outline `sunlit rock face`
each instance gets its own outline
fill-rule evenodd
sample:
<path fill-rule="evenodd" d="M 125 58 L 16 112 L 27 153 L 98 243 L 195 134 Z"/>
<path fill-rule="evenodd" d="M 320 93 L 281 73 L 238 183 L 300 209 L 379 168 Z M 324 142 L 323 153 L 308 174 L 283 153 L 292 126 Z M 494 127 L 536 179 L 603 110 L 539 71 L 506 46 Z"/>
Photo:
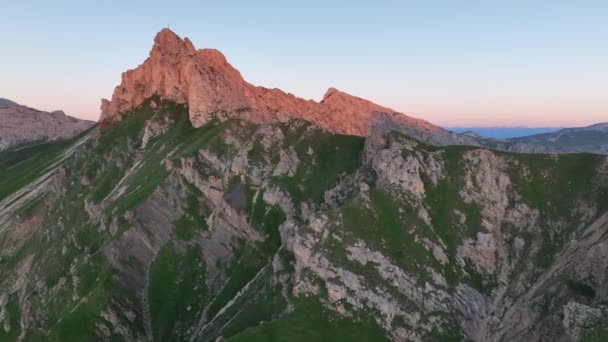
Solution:
<path fill-rule="evenodd" d="M 100 121 L 119 121 L 124 113 L 142 104 L 145 99 L 155 95 L 188 106 L 190 120 L 195 127 L 199 127 L 208 122 L 212 115 L 221 114 L 244 119 L 258 123 L 283 122 L 289 119 L 304 119 L 332 132 L 343 134 L 363 136 L 367 135 L 371 126 L 376 124 L 389 125 L 391 129 L 398 128 L 420 139 L 438 144 L 464 143 L 476 144 L 474 139 L 464 136 L 454 134 L 423 120 L 412 118 L 366 100 L 349 95 L 334 88 L 328 89 L 321 102 L 302 99 L 277 89 L 269 89 L 252 85 L 245 81 L 239 72 L 229 64 L 221 52 L 213 49 L 204 49 L 196 50 L 188 38 L 183 39 L 168 29 L 162 29 L 154 39 L 154 45 L 147 60 L 136 68 L 123 73 L 121 83 L 114 91 L 111 101 L 102 100 Z"/>

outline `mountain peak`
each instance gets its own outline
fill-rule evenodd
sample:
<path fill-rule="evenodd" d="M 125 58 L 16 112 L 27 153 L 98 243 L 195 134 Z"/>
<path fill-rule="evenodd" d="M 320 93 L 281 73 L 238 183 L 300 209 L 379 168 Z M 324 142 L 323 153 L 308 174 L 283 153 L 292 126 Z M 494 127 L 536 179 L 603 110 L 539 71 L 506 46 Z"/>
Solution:
<path fill-rule="evenodd" d="M 349 94 L 332 87 L 330 87 L 326 92 L 321 103 L 331 107 L 346 111 L 362 111 L 370 113 L 376 112 L 387 113 L 396 113 L 394 110 L 380 106 L 370 101 Z"/>
<path fill-rule="evenodd" d="M 395 125 L 388 125 L 402 128 L 412 136 L 438 144 L 453 142 L 455 138 L 448 132 L 423 120 L 415 119 L 361 98 L 350 95 L 333 87 L 329 88 L 320 102 L 305 100 L 277 89 L 269 89 L 248 84 L 236 69 L 231 66 L 220 51 L 212 49 L 203 49 L 197 50 L 187 37 L 183 39 L 166 27 L 156 35 L 149 57 L 137 68 L 123 73 L 122 82 L 115 89 L 111 100 L 102 100 L 102 114 L 99 121 L 109 122 L 121 119 L 125 113 L 141 104 L 149 97 L 156 96 L 188 106 L 190 120 L 195 127 L 203 126 L 217 112 L 259 123 L 275 122 L 293 119 L 302 119 L 313 123 L 329 131 L 341 134 L 366 136 L 380 115 L 384 123 L 395 121 Z"/>
<path fill-rule="evenodd" d="M 180 54 L 185 54 L 192 55 L 196 53 L 196 50 L 193 45 L 191 41 L 187 38 L 182 39 L 182 38 L 168 28 L 164 28 L 157 33 L 154 39 L 154 45 L 152 49 L 151 54 L 158 52 L 162 54 L 170 54 L 175 55 Z"/>
<path fill-rule="evenodd" d="M 157 44 L 163 41 L 174 40 L 182 40 L 175 32 L 168 28 L 164 28 L 157 32 L 157 33 L 154 39 L 154 40 Z"/>
<path fill-rule="evenodd" d="M 333 87 L 329 87 L 331 88 L 328 88 L 323 97 L 322 102 L 326 101 L 329 97 L 334 96 L 334 95 L 342 93 L 342 92 L 337 89 Z"/>
<path fill-rule="evenodd" d="M 356 102 L 363 101 L 371 103 L 371 102 L 344 92 L 333 87 L 330 87 L 325 93 L 321 102 L 326 104 L 331 103 L 348 101 L 349 102 Z"/>

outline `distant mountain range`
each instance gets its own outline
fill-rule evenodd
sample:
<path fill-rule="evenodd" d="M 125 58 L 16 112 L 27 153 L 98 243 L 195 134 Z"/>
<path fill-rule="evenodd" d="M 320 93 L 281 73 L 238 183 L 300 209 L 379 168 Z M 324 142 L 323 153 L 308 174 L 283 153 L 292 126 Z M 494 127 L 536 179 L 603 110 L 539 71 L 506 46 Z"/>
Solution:
<path fill-rule="evenodd" d="M 94 122 L 75 118 L 67 115 L 62 111 L 45 112 L 21 105 L 8 99 L 0 98 L 0 151 L 15 145 L 37 141 L 50 141 L 67 139 L 71 138 L 94 125 Z"/>
<path fill-rule="evenodd" d="M 465 135 L 478 140 L 481 145 L 496 149 L 524 153 L 572 153 L 583 152 L 604 154 L 608 153 L 608 123 L 600 123 L 585 127 L 567 128 L 535 128 L 513 127 L 503 128 L 499 127 L 485 128 L 456 128 L 451 130 L 457 133 Z"/>
<path fill-rule="evenodd" d="M 608 153 L 608 123 L 601 123 L 590 126 L 574 128 L 566 128 L 555 132 L 538 134 L 529 136 L 509 139 L 510 142 L 519 143 L 541 145 L 557 152 L 583 152 Z"/>
<path fill-rule="evenodd" d="M 10 100 L 4 98 L 0 98 L 0 107 L 10 107 L 17 106 L 18 104 Z"/>
<path fill-rule="evenodd" d="M 473 132 L 483 137 L 498 139 L 506 139 L 553 132 L 564 128 L 566 127 L 503 127 L 499 126 L 489 127 L 476 127 L 472 126 L 470 127 L 445 127 L 449 130 L 458 133 Z"/>

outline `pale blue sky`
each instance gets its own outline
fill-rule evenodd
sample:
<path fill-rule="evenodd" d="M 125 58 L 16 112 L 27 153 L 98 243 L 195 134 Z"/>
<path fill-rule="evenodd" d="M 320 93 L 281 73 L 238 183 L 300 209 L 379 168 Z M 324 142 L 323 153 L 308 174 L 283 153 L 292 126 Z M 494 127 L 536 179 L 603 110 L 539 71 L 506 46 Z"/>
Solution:
<path fill-rule="evenodd" d="M 1 0 L 0 96 L 45 110 L 62 109 L 75 116 L 97 119 L 100 97 L 110 97 L 123 71 L 137 66 L 147 57 L 155 32 L 168 25 L 181 36 L 188 36 L 198 48 L 208 47 L 220 49 L 232 64 L 253 84 L 280 88 L 305 98 L 320 99 L 327 88 L 331 86 L 395 109 L 445 126 L 502 125 L 558 126 L 589 124 L 608 120 L 608 2 L 604 1 L 312 1 L 54 1 L 13 1 Z"/>

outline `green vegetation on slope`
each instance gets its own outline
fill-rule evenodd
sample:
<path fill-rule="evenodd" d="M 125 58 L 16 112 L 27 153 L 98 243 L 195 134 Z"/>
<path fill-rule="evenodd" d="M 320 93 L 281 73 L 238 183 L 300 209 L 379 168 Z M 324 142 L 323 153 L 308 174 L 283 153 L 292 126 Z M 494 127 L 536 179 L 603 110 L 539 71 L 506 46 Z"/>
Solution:
<path fill-rule="evenodd" d="M 173 243 L 169 242 L 159 253 L 150 269 L 149 290 L 149 303 L 154 341 L 165 341 L 186 339 L 185 333 L 194 323 L 207 299 L 206 276 L 205 266 L 199 247 L 190 247 L 182 254 L 176 249 Z"/>
<path fill-rule="evenodd" d="M 358 321 L 341 317 L 325 308 L 315 299 L 307 299 L 297 304 L 294 311 L 287 315 L 274 321 L 268 322 L 247 330 L 228 339 L 229 342 L 296 342 L 300 341 L 304 342 L 315 341 L 337 342 L 342 341 L 348 342 L 361 341 L 388 341 L 382 329 L 370 319 Z"/>
<path fill-rule="evenodd" d="M 373 188 L 369 190 L 370 205 L 358 198 L 345 205 L 341 209 L 342 222 L 343 226 L 337 230 L 345 232 L 353 238 L 364 241 L 371 249 L 382 251 L 401 267 L 412 272 L 419 272 L 425 265 L 435 262 L 433 258 L 415 238 L 413 234 L 420 225 L 420 220 L 410 212 L 407 205 L 380 188 Z"/>
<path fill-rule="evenodd" d="M 280 286 L 264 286 L 261 291 L 257 293 L 254 300 L 239 306 L 239 311 L 221 331 L 221 335 L 228 338 L 242 332 L 248 328 L 259 326 L 263 322 L 268 322 L 278 317 L 283 313 L 287 304 L 281 292 Z M 260 278 L 260 281 L 264 281 L 267 285 L 272 282 L 272 274 L 269 270 L 265 276 Z"/>
<path fill-rule="evenodd" d="M 69 312 L 62 315 L 60 320 L 54 330 L 51 336 L 55 335 L 57 341 L 81 341 L 90 340 L 95 338 L 94 329 L 96 322 L 99 321 L 99 315 L 108 303 L 109 298 L 108 293 L 109 288 L 105 288 L 102 284 L 95 288 Z"/>
<path fill-rule="evenodd" d="M 48 171 L 49 167 L 56 162 L 67 147 L 76 140 L 76 138 L 69 141 L 58 143 L 46 143 L 38 145 L 24 147 L 23 149 L 11 150 L 0 152 L 0 200 L 15 192 L 44 174 Z"/>
<path fill-rule="evenodd" d="M 548 267 L 562 248 L 572 237 L 571 235 L 582 221 L 583 212 L 575 210 L 576 201 L 581 200 L 595 202 L 600 210 L 605 206 L 603 198 L 608 188 L 597 186 L 595 176 L 598 168 L 605 157 L 600 155 L 585 154 L 541 155 L 524 154 L 512 155 L 504 154 L 516 162 L 511 166 L 510 175 L 516 191 L 522 195 L 522 201 L 530 206 L 540 211 L 541 233 L 539 237 L 543 243 L 541 248 L 534 257 L 535 263 L 542 268 Z"/>
<path fill-rule="evenodd" d="M 608 341 L 608 322 L 605 322 L 589 330 L 583 337 L 581 341 L 582 342 L 603 342 Z"/>
<path fill-rule="evenodd" d="M 208 317 L 213 318 L 223 306 L 239 292 L 241 288 L 255 277 L 261 269 L 269 263 L 269 259 L 260 253 L 257 249 L 250 247 L 244 247 L 240 256 L 234 266 L 230 268 L 229 272 L 230 276 L 225 284 L 212 302 L 208 310 Z"/>
<path fill-rule="evenodd" d="M 12 341 L 17 339 L 21 332 L 21 328 L 20 321 L 21 316 L 19 304 L 17 295 L 14 294 L 10 296 L 5 308 L 5 315 L 4 320 L 5 322 L 3 326 L 0 326 L 0 340 L 5 341 Z"/>
<path fill-rule="evenodd" d="M 175 233 L 176 237 L 182 240 L 189 241 L 194 237 L 197 230 L 208 230 L 208 228 L 203 208 L 202 207 L 200 198 L 202 194 L 196 187 L 189 185 L 187 189 L 183 190 L 186 196 L 185 207 L 185 212 L 175 223 Z"/>
<path fill-rule="evenodd" d="M 276 206 L 267 206 L 262 199 L 263 194 L 259 193 L 255 204 L 248 206 L 251 225 L 265 235 L 265 240 L 257 243 L 252 246 L 246 246 L 237 251 L 237 261 L 229 270 L 230 277 L 209 307 L 208 314 L 208 318 L 213 318 L 222 307 L 232 298 L 266 266 L 270 264 L 274 255 L 280 247 L 280 239 L 279 228 L 280 224 L 284 222 L 286 217 L 282 210 Z"/>
<path fill-rule="evenodd" d="M 144 336 L 146 320 L 133 289 L 119 288 L 105 246 L 140 221 L 132 215 L 156 190 L 169 195 L 174 210 L 172 238 L 157 254 L 149 271 L 142 262 L 133 267 L 149 273 L 147 293 L 153 340 L 186 340 L 205 311 L 207 321 L 217 318 L 204 333 L 213 338 L 220 335 L 235 341 L 298 341 L 385 340 L 385 333 L 369 318 L 344 319 L 314 299 L 299 301 L 277 280 L 293 270 L 293 256 L 282 247 L 278 228 L 287 218 L 279 205 L 267 205 L 262 198 L 269 182 L 291 195 L 296 212 L 304 200 L 313 204 L 312 209 L 325 208 L 330 218 L 330 228 L 319 247 L 341 267 L 363 277 L 367 285 L 385 289 L 414 313 L 416 305 L 379 274 L 373 262 L 363 265 L 348 258 L 346 246 L 360 240 L 423 283 L 428 280 L 429 267 L 445 275 L 449 286 L 464 282 L 489 295 L 495 284 L 467 259 L 462 267 L 456 263 L 456 253 L 464 238 L 473 238 L 483 229 L 480 209 L 475 203 L 465 204 L 459 193 L 464 184 L 467 165 L 462 156 L 473 148 L 456 146 L 441 148 L 418 145 L 423 158 L 435 151 L 444 160 L 445 177 L 437 185 L 424 178 L 426 194 L 422 204 L 429 213 L 431 224 L 420 218 L 418 202 L 399 188 L 374 186 L 335 209 L 315 205 L 323 202 L 324 193 L 345 177 L 361 170 L 364 138 L 330 134 L 298 120 L 272 127 L 283 131 L 285 140 L 264 145 L 256 135 L 260 125 L 234 119 L 212 121 L 197 129 L 190 124 L 185 107 L 154 99 L 161 104 L 153 110 L 147 102 L 110 127 L 103 127 L 78 155 L 68 160 L 58 183 L 63 192 L 60 197 L 50 192 L 33 198 L 15 212 L 19 220 L 39 215 L 41 225 L 34 236 L 1 257 L 0 272 L 12 272 L 31 256 L 36 282 L 28 285 L 30 309 L 37 319 L 25 334 L 26 340 L 77 341 L 99 339 L 101 330 L 114 328 L 103 316 L 111 310 L 134 336 Z M 545 243 L 539 251 L 525 251 L 525 261 L 534 260 L 539 270 L 547 267 L 570 239 L 579 221 L 572 204 L 579 200 L 597 203 L 601 212 L 608 209 L 608 188 L 595 189 L 595 172 L 603 157 L 584 154 L 563 156 L 517 155 L 495 152 L 506 159 L 513 188 L 529 206 L 540 211 L 540 233 L 517 231 L 518 227 L 500 226 L 506 234 L 506 245 L 511 244 L 513 236 Z M 207 268 L 199 245 L 200 239 L 213 237 L 206 222 L 215 218 L 204 195 L 175 170 L 191 162 L 195 174 L 210 183 L 224 198 L 263 238 L 256 242 L 237 237 L 222 243 L 232 255 L 218 259 L 219 284 L 215 283 L 212 291 L 207 289 Z M 70 144 L 45 144 L 0 154 L 0 200 L 42 174 Z M 300 162 L 293 178 L 286 175 L 261 179 L 229 163 L 238 145 L 251 147 L 248 167 L 258 166 L 271 173 L 283 153 L 294 150 Z M 8 331 L 0 330 L 0 340 L 14 340 L 20 333 L 20 311 L 17 296 L 11 293 L 6 309 Z M 592 301 L 600 292 L 577 279 L 566 279 L 562 284 L 571 296 Z M 425 247 L 423 239 L 445 246 L 449 262 L 442 266 Z M 462 340 L 459 328 L 448 327 L 433 337 L 437 340 Z M 142 147 L 144 133 L 149 122 L 159 123 L 160 131 Z M 272 259 L 277 252 L 286 269 L 279 275 L 273 273 Z M 605 327 L 597 329 L 588 336 L 604 336 Z M 95 221 L 89 213 L 97 210 L 103 219 Z M 201 154 L 203 150 L 213 155 L 208 161 Z M 321 296 L 327 296 L 327 288 L 320 285 Z M 457 211 L 467 217 L 461 224 Z M 239 200 L 229 198 L 233 189 Z M 423 316 L 424 325 L 431 320 Z"/>
<path fill-rule="evenodd" d="M 306 131 L 311 125 L 307 123 L 303 123 L 295 129 L 283 127 L 286 137 L 286 144 L 295 143 L 294 148 L 300 161 L 299 166 L 294 177 L 281 176 L 276 178 L 276 182 L 290 193 L 295 204 L 305 201 L 321 202 L 323 200 L 324 192 L 332 188 L 338 181 L 342 175 L 349 174 L 353 172 L 361 166 L 364 143 L 364 139 L 360 137 L 341 135 L 329 134 L 317 129 L 312 132 Z"/>
<path fill-rule="evenodd" d="M 444 148 L 442 156 L 445 162 L 446 177 L 435 186 L 429 181 L 424 182 L 427 189 L 425 200 L 430 211 L 433 226 L 435 231 L 446 245 L 450 258 L 455 255 L 457 246 L 464 237 L 471 237 L 481 230 L 481 217 L 479 209 L 474 203 L 467 204 L 462 199 L 459 193 L 464 184 L 464 174 L 463 155 L 472 148 L 469 147 L 455 146 L 449 146 Z M 455 211 L 457 210 L 466 215 L 465 227 L 459 226 L 459 221 Z"/>
<path fill-rule="evenodd" d="M 591 189 L 597 169 L 605 157 L 601 155 L 589 154 L 574 154 L 548 155 L 526 154 L 510 155 L 504 154 L 518 161 L 518 165 L 512 167 L 511 175 L 517 190 L 522 196 L 524 201 L 528 202 L 531 206 L 540 210 L 546 216 L 556 216 L 568 213 L 574 200 L 583 195 L 591 195 L 584 190 Z"/>

